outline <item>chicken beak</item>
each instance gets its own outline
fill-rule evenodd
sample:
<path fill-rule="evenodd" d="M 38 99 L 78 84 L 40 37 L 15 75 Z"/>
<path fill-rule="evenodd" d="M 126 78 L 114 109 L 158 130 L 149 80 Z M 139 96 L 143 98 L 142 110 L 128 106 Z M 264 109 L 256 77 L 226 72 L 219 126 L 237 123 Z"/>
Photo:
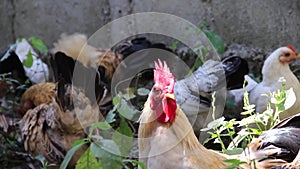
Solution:
<path fill-rule="evenodd" d="M 166 96 L 164 97 L 169 98 L 175 100 L 175 95 L 173 94 L 168 93 L 164 95 Z"/>
<path fill-rule="evenodd" d="M 295 57 L 295 59 L 300 58 L 300 54 L 296 54 Z"/>

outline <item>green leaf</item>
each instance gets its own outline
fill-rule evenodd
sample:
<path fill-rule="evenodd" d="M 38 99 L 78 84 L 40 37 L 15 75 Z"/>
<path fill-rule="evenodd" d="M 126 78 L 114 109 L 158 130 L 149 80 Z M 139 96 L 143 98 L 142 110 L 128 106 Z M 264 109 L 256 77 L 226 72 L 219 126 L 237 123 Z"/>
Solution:
<path fill-rule="evenodd" d="M 227 149 L 228 150 L 233 150 L 235 149 L 235 145 L 237 145 L 245 139 L 248 135 L 249 134 L 245 132 L 246 129 L 245 128 L 241 130 L 238 134 L 232 141 L 229 145 Z"/>
<path fill-rule="evenodd" d="M 123 93 L 120 93 L 114 97 L 113 100 L 113 105 L 115 106 L 119 105 L 119 104 L 121 100 L 123 95 L 121 94 Z"/>
<path fill-rule="evenodd" d="M 245 164 L 246 162 L 238 160 L 239 159 L 228 159 L 224 160 L 224 162 L 230 163 L 232 164 L 228 166 L 224 169 L 234 169 L 238 168 L 240 164 Z"/>
<path fill-rule="evenodd" d="M 126 92 L 127 93 L 123 94 L 123 98 L 127 100 L 128 100 L 132 99 L 136 97 L 134 93 L 136 89 L 134 88 L 128 88 L 127 87 Z"/>
<path fill-rule="evenodd" d="M 130 152 L 130 151 L 133 146 L 133 133 L 131 129 L 127 123 L 126 122 L 124 118 L 121 118 L 121 120 L 120 127 L 113 133 L 112 140 L 117 144 L 120 149 L 122 156 L 127 156 Z"/>
<path fill-rule="evenodd" d="M 33 47 L 41 52 L 46 53 L 48 52 L 48 48 L 47 47 L 42 40 L 34 37 L 30 37 L 32 38 L 29 38 L 30 43 L 34 46 Z"/>
<path fill-rule="evenodd" d="M 111 123 L 115 122 L 116 121 L 115 117 L 116 117 L 115 111 L 117 110 L 117 106 L 114 106 L 113 109 L 110 110 L 106 116 L 106 120 L 105 121 L 110 124 Z"/>
<path fill-rule="evenodd" d="M 102 168 L 93 154 L 90 149 L 90 146 L 83 154 L 77 162 L 76 167 L 76 169 L 100 169 Z"/>
<path fill-rule="evenodd" d="M 139 111 L 137 110 L 132 108 L 132 107 L 128 105 L 127 101 L 125 99 L 121 99 L 120 104 L 118 110 L 121 115 L 127 119 L 132 119 L 136 113 L 137 114 Z"/>
<path fill-rule="evenodd" d="M 146 88 L 140 88 L 137 90 L 137 94 L 141 96 L 147 96 L 150 92 L 150 90 Z"/>
<path fill-rule="evenodd" d="M 39 160 L 42 164 L 43 167 L 45 164 L 45 157 L 41 155 L 37 155 L 36 157 L 35 155 L 35 159 Z"/>
<path fill-rule="evenodd" d="M 208 30 L 203 30 L 205 34 L 209 40 L 212 44 L 212 45 L 216 50 L 218 54 L 223 54 L 225 50 L 225 46 L 220 36 L 215 33 L 215 32 Z"/>
<path fill-rule="evenodd" d="M 117 145 L 113 140 L 105 139 L 104 138 L 101 142 L 102 144 L 102 148 L 107 151 L 113 153 L 117 155 L 121 155 L 121 153 L 118 146 Z"/>
<path fill-rule="evenodd" d="M 93 132 L 94 129 L 98 128 L 102 130 L 107 130 L 111 128 L 111 124 L 110 126 L 107 122 L 99 122 L 92 124 L 92 126 L 90 128 L 90 132 Z"/>
<path fill-rule="evenodd" d="M 87 143 L 85 142 L 81 142 L 83 143 L 77 144 L 77 145 L 72 147 L 67 153 L 60 167 L 60 169 L 66 169 L 68 165 L 68 164 L 75 152 L 85 144 Z"/>
<path fill-rule="evenodd" d="M 25 39 L 23 38 L 19 38 L 17 39 L 18 43 L 20 43 Z"/>
<path fill-rule="evenodd" d="M 225 121 L 225 117 L 222 117 L 217 119 L 213 121 L 212 121 L 209 123 L 208 123 L 207 127 L 210 129 L 214 129 L 220 126 L 220 124 L 221 126 L 224 121 Z"/>
<path fill-rule="evenodd" d="M 202 30 L 205 28 L 207 28 L 207 25 L 206 20 L 202 20 L 204 21 L 201 21 L 199 25 L 197 27 Z"/>
<path fill-rule="evenodd" d="M 95 143 L 91 143 L 91 145 L 90 147 L 92 152 L 94 156 L 100 159 L 100 163 L 103 168 L 104 169 L 121 169 L 122 167 L 122 158 L 120 156 L 113 154 L 112 153 L 107 151 L 104 148 L 103 150 L 103 146 L 101 146 Z"/>
<path fill-rule="evenodd" d="M 85 139 L 80 139 L 82 140 L 77 140 L 73 143 L 72 147 L 76 146 L 80 144 L 86 143 L 87 140 Z"/>
<path fill-rule="evenodd" d="M 30 84 L 31 83 L 29 78 L 25 80 L 27 81 L 23 82 L 26 84 Z"/>
<path fill-rule="evenodd" d="M 224 126 L 227 128 L 232 129 L 234 129 L 234 124 L 236 124 L 236 119 L 231 119 L 230 121 L 226 122 Z"/>
<path fill-rule="evenodd" d="M 28 68 L 30 68 L 33 64 L 33 56 L 31 50 L 30 49 L 26 56 L 28 57 L 24 60 L 23 61 L 23 65 Z"/>
<path fill-rule="evenodd" d="M 258 129 L 254 128 L 249 128 L 251 131 L 252 132 L 257 135 L 261 135 L 262 133 L 262 131 Z"/>
<path fill-rule="evenodd" d="M 170 49 L 175 50 L 177 47 L 179 43 L 178 39 L 177 41 L 173 42 L 170 46 Z"/>
<path fill-rule="evenodd" d="M 211 134 L 211 138 L 213 139 L 218 137 L 218 134 L 212 132 L 208 132 L 206 133 Z"/>
<path fill-rule="evenodd" d="M 224 152 L 225 154 L 230 155 L 235 155 L 240 154 L 244 151 L 243 148 L 233 148 L 235 149 L 225 150 Z"/>
<path fill-rule="evenodd" d="M 92 135 L 91 138 L 92 138 L 94 142 L 100 142 L 98 141 L 102 142 L 100 141 L 104 139 L 102 136 L 98 135 Z"/>

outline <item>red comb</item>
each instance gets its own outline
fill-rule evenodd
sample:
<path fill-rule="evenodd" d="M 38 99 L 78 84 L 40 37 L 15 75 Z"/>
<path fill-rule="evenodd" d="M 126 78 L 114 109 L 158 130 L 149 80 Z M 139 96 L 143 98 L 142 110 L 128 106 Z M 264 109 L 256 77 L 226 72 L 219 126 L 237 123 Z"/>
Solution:
<path fill-rule="evenodd" d="M 293 51 L 295 53 L 297 53 L 296 49 L 291 45 L 287 45 L 287 47 Z"/>
<path fill-rule="evenodd" d="M 175 80 L 174 76 L 171 72 L 166 62 L 164 61 L 163 63 L 159 58 L 158 61 L 154 62 L 155 66 L 154 77 L 154 83 L 158 83 L 164 86 L 164 87 L 168 93 L 173 93 L 174 89 Z"/>

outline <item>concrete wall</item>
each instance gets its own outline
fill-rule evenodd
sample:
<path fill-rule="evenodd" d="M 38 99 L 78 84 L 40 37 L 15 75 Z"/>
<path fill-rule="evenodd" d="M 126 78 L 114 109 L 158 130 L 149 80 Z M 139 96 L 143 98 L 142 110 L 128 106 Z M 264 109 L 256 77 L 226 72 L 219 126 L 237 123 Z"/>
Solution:
<path fill-rule="evenodd" d="M 288 44 L 292 44 L 300 50 L 300 0 L 196 0 L 89 0 L 85 1 L 77 0 L 2 0 L 0 3 L 0 16 L 1 20 L 0 25 L 0 46 L 3 47 L 13 42 L 17 37 L 27 37 L 34 36 L 44 39 L 47 45 L 51 47 L 53 42 L 58 39 L 60 34 L 64 32 L 71 33 L 76 32 L 80 32 L 91 35 L 102 26 L 112 20 L 131 13 L 150 11 L 161 12 L 173 14 L 188 20 L 195 24 L 199 24 L 202 20 L 206 20 L 210 28 L 218 33 L 227 44 L 236 43 L 246 44 L 250 46 L 265 48 L 276 47 Z"/>

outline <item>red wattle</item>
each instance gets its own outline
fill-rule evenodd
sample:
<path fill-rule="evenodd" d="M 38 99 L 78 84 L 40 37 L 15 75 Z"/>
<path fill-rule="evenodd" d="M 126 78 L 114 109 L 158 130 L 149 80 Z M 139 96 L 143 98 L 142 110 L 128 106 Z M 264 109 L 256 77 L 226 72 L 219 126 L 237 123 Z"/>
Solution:
<path fill-rule="evenodd" d="M 171 122 L 173 122 L 175 119 L 176 115 L 176 111 L 177 107 L 176 100 L 169 98 L 165 98 L 167 99 L 164 99 L 165 104 L 164 105 L 164 111 L 167 117 L 168 117 L 168 121 Z"/>

